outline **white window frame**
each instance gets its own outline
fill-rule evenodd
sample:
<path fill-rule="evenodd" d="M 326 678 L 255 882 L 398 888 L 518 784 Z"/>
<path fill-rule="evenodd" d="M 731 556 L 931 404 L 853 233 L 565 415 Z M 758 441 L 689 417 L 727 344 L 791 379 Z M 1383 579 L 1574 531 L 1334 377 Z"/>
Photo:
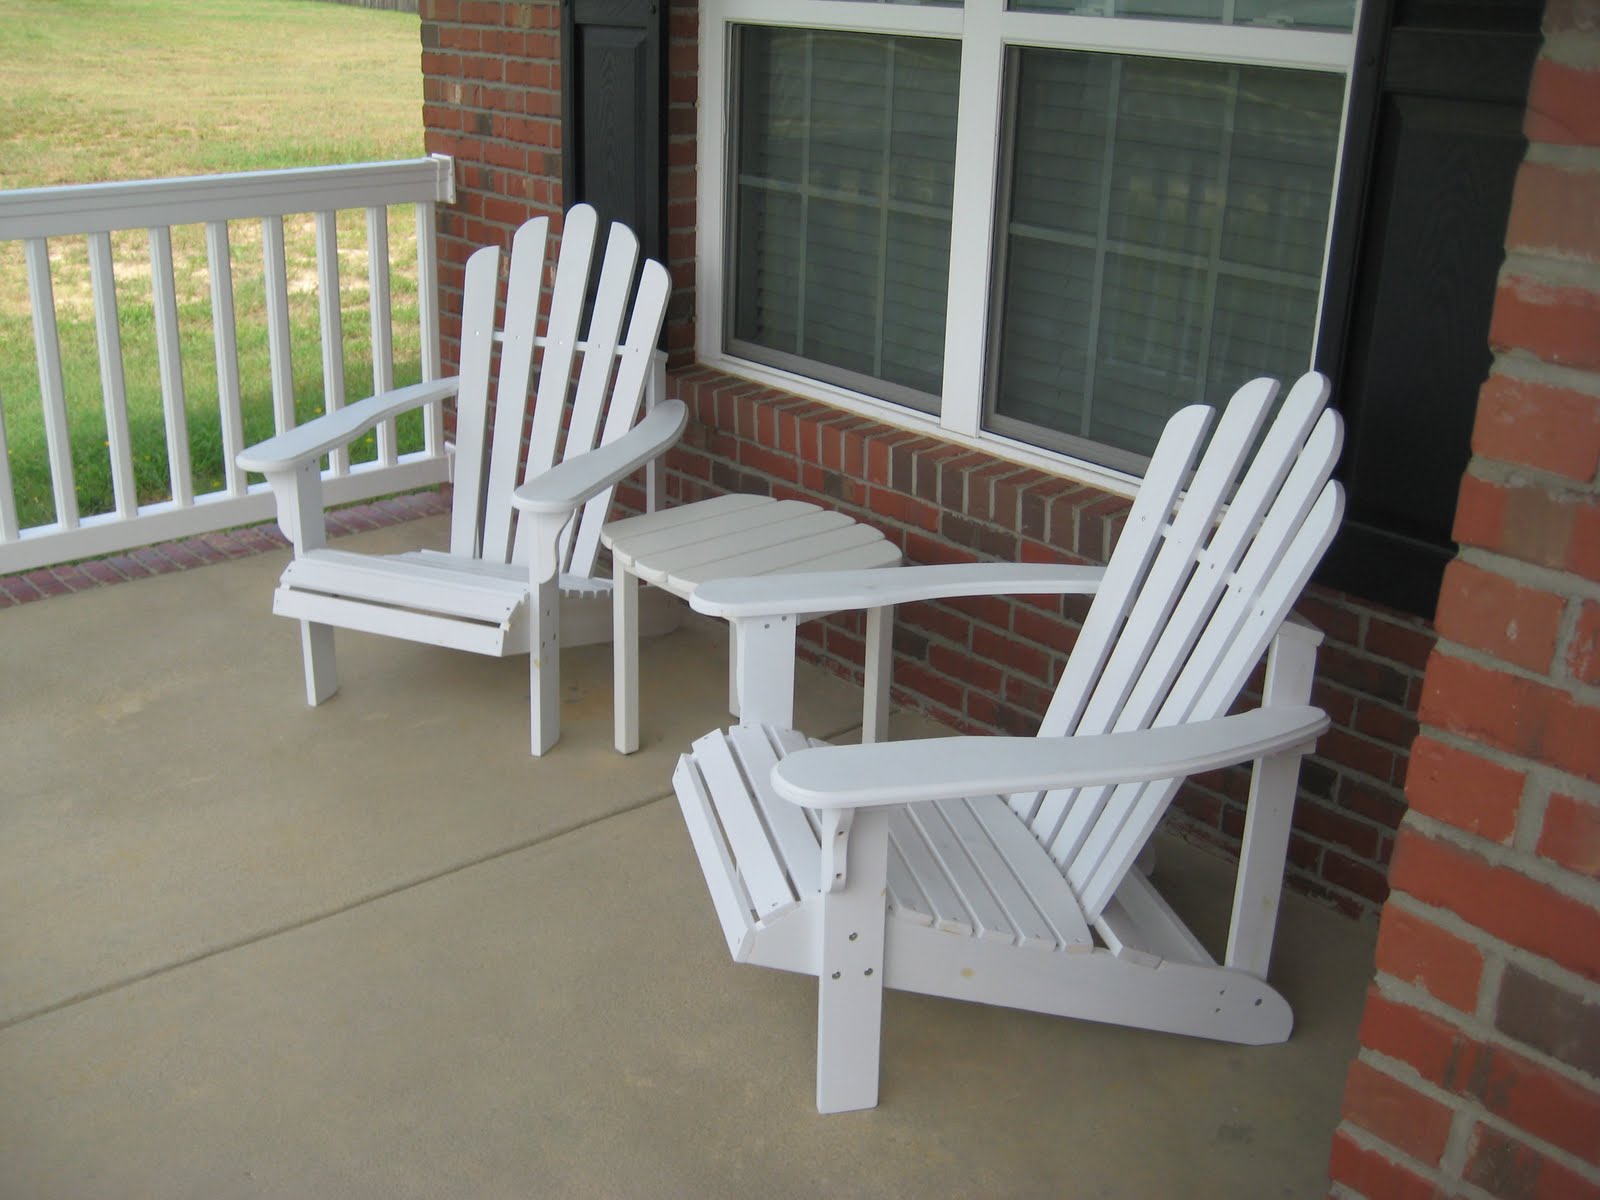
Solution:
<path fill-rule="evenodd" d="M 696 283 L 697 357 L 701 363 L 871 417 L 875 420 L 977 449 L 1126 495 L 1137 488 L 1138 476 L 1071 455 L 1039 447 L 983 428 L 989 328 L 992 306 L 1006 59 L 1011 46 L 1093 51 L 1241 65 L 1315 70 L 1344 75 L 1345 95 L 1339 142 L 1342 148 L 1356 44 L 1356 33 L 1006 11 L 1005 0 L 966 0 L 962 8 L 837 0 L 702 0 L 700 22 Z M 748 24 L 952 39 L 962 44 L 943 380 L 937 416 L 729 354 L 725 348 L 725 278 L 729 196 L 727 174 L 733 107 L 731 63 L 735 26 Z M 1334 164 L 1322 275 L 1325 284 L 1341 161 Z"/>

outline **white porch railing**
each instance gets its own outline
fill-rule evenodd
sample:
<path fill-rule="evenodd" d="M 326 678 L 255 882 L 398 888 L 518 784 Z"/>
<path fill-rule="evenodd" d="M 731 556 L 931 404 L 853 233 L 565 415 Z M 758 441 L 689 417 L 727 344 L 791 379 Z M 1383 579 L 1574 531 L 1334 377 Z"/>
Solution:
<path fill-rule="evenodd" d="M 0 192 L 0 242 L 22 243 L 55 521 L 20 527 L 2 404 L 0 408 L 0 575 L 271 518 L 276 510 L 264 484 L 251 484 L 234 463 L 244 439 L 229 221 L 260 220 L 272 406 L 276 432 L 296 425 L 289 319 L 291 280 L 285 256 L 285 216 L 313 213 L 324 405 L 329 412 L 344 404 L 344 356 L 336 217 L 341 210 L 365 210 L 373 392 L 388 390 L 394 383 L 388 207 L 415 204 L 422 379 L 440 377 L 435 205 L 454 200 L 453 160 L 435 156 L 394 162 Z M 114 507 L 109 512 L 80 515 L 48 239 L 87 238 L 89 276 Z M 148 230 L 150 290 L 171 498 L 141 504 L 136 492 L 111 233 Z M 181 225 L 204 225 L 223 470 L 220 488 L 197 494 L 190 458 L 171 229 Z M 353 465 L 343 451 L 333 457 L 324 476 L 327 497 L 333 502 L 363 499 L 442 481 L 448 476 L 441 412 L 436 403 L 425 412 L 423 449 L 400 454 L 393 425 L 378 430 L 375 460 Z"/>

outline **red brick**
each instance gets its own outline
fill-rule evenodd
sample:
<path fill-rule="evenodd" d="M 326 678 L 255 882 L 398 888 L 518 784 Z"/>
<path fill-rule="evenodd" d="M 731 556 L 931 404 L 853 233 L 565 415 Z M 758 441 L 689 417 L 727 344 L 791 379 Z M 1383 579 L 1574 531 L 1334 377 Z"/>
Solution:
<path fill-rule="evenodd" d="M 1486 652 L 1509 663 L 1542 672 L 1549 671 L 1566 603 L 1566 598 L 1526 586 L 1457 558 L 1447 566 L 1438 603 L 1436 626 L 1440 636 Z"/>
<path fill-rule="evenodd" d="M 1383 912 L 1376 950 L 1376 967 L 1397 979 L 1419 986 L 1441 1001 L 1466 1013 L 1475 1009 L 1484 961 L 1483 953 L 1478 947 L 1445 931 L 1427 920 L 1390 905 Z"/>
<path fill-rule="evenodd" d="M 986 628 L 980 627 L 974 631 L 974 650 L 982 657 L 1019 671 L 1044 682 L 1049 682 L 1051 674 L 1050 658 L 1047 654 L 1025 643 L 994 632 Z"/>
<path fill-rule="evenodd" d="M 1508 963 L 1501 981 L 1494 1014 L 1495 1027 L 1508 1038 L 1596 1078 L 1600 1078 L 1600 1003 L 1581 995 L 1569 988 L 1541 977 L 1517 963 Z"/>
<path fill-rule="evenodd" d="M 1489 1112 L 1588 1162 L 1600 1165 L 1600 1093 L 1501 1046 L 1484 1046 L 1463 1081 L 1465 1091 L 1479 1100 Z"/>
<path fill-rule="evenodd" d="M 1537 847 L 1538 854 L 1568 869 L 1595 879 L 1600 879 L 1600 804 L 1586 802 L 1570 796 L 1555 792 L 1549 798 Z"/>
<path fill-rule="evenodd" d="M 1344 604 L 1343 595 L 1312 587 L 1294 606 L 1297 612 L 1325 634 L 1329 640 L 1354 647 L 1359 642 L 1361 626 L 1360 614 Z"/>
<path fill-rule="evenodd" d="M 1580 606 L 1574 634 L 1569 644 L 1566 662 L 1567 668 L 1575 679 L 1587 684 L 1600 684 L 1600 603 L 1584 600 Z"/>
<path fill-rule="evenodd" d="M 1343 1117 L 1430 1167 L 1438 1164 L 1448 1137 L 1454 1110 L 1420 1093 L 1388 1074 L 1358 1060 L 1352 1064 L 1347 1078 L 1343 1101 Z"/>
<path fill-rule="evenodd" d="M 1362 1147 L 1342 1129 L 1335 1134 L 1330 1154 L 1329 1173 L 1332 1180 L 1366 1197 L 1380 1200 L 1436 1200 L 1437 1193 L 1431 1183 L 1389 1157 Z"/>
<path fill-rule="evenodd" d="M 1507 248 L 1600 262 L 1600 174 L 1590 171 L 1569 170 L 1549 164 L 1523 162 L 1517 177 L 1507 236 Z"/>
<path fill-rule="evenodd" d="M 1413 712 L 1362 698 L 1349 724 L 1356 732 L 1408 753 L 1418 733 L 1418 723 Z"/>
<path fill-rule="evenodd" d="M 1479 856 L 1403 827 L 1398 836 L 1390 876 L 1391 887 L 1428 904 L 1451 909 L 1465 920 L 1496 937 L 1539 954 L 1591 980 L 1600 981 L 1600 911 L 1509 868 L 1491 864 Z"/>
<path fill-rule="evenodd" d="M 1393 660 L 1418 671 L 1423 670 L 1437 641 L 1437 634 L 1426 626 L 1410 627 L 1375 616 L 1369 616 L 1366 635 L 1362 643 L 1364 649 L 1369 653 Z"/>
<path fill-rule="evenodd" d="M 1600 710 L 1583 704 L 1565 691 L 1440 653 L 1429 670 L 1419 715 L 1422 722 L 1473 738 L 1514 754 L 1549 764 L 1592 780 L 1600 780 Z"/>
<path fill-rule="evenodd" d="M 1498 288 L 1490 329 L 1491 344 L 1498 350 L 1522 349 L 1554 364 L 1583 369 L 1600 369 L 1600 294 L 1583 288 L 1557 285 L 1516 275 L 1505 277 Z"/>
<path fill-rule="evenodd" d="M 1329 883 L 1355 893 L 1377 905 L 1383 904 L 1389 893 L 1387 878 L 1384 871 L 1370 864 L 1357 861 L 1330 848 L 1323 852 L 1321 874 Z"/>
<path fill-rule="evenodd" d="M 1411 808 L 1492 841 L 1508 843 L 1514 831 L 1525 783 L 1524 774 L 1424 736 L 1413 747 L 1405 792 Z"/>
<path fill-rule="evenodd" d="M 1573 570 L 1590 578 L 1600 578 L 1600 544 L 1600 514 L 1600 504 L 1594 496 L 1565 492 L 1532 484 L 1501 485 L 1470 474 L 1463 479 L 1453 535 L 1458 542 L 1498 551 L 1524 561 L 1558 569 Z"/>
<path fill-rule="evenodd" d="M 1504 1200 L 1600 1200 L 1600 1185 L 1578 1174 L 1522 1142 L 1497 1129 L 1480 1123 L 1474 1129 L 1462 1178 Z"/>
<path fill-rule="evenodd" d="M 1535 467 L 1585 483 L 1593 479 L 1600 466 L 1600 397 L 1558 387 L 1519 380 L 1495 374 L 1481 388 L 1473 439 L 1473 452 L 1485 458 Z"/>
<path fill-rule="evenodd" d="M 1360 1045 L 1407 1063 L 1433 1084 L 1456 1091 L 1463 1065 L 1472 1061 L 1477 1052 L 1477 1043 L 1455 1025 L 1405 1004 L 1388 999 L 1374 987 L 1369 990 L 1360 1028 Z"/>
<path fill-rule="evenodd" d="M 943 674 L 968 683 L 989 694 L 997 694 L 1001 685 L 1001 673 L 998 668 L 972 654 L 956 651 L 942 645 L 930 645 L 928 658 L 929 666 Z"/>
<path fill-rule="evenodd" d="M 1530 141 L 1565 145 L 1600 146 L 1600 71 L 1564 64 L 1546 56 L 1536 62 L 1525 115 L 1525 133 Z"/>
<path fill-rule="evenodd" d="M 1394 782 L 1397 765 L 1396 754 L 1392 749 L 1339 728 L 1331 728 L 1318 740 L 1317 753 L 1319 757 L 1337 765 L 1366 773 L 1384 782 Z"/>

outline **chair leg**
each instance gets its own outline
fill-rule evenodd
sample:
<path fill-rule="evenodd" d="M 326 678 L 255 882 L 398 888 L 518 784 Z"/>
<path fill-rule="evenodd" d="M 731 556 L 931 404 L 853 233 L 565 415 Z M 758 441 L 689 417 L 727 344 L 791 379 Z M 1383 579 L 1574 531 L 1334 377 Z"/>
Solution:
<path fill-rule="evenodd" d="M 619 567 L 613 581 L 613 641 L 614 747 L 619 753 L 630 754 L 639 748 L 638 657 L 639 653 L 639 580 L 631 571 Z"/>
<path fill-rule="evenodd" d="M 559 606 L 559 587 L 553 572 L 550 578 L 534 585 L 530 599 L 530 682 L 531 754 L 541 756 L 554 746 L 560 735 Z"/>
<path fill-rule="evenodd" d="M 858 812 L 850 833 L 848 878 L 843 889 L 823 896 L 818 1012 L 817 1108 L 822 1114 L 873 1108 L 878 1103 L 886 908 L 885 893 L 888 817 L 883 809 Z"/>
<path fill-rule="evenodd" d="M 309 706 L 315 707 L 332 696 L 338 689 L 334 635 L 334 628 L 327 624 L 301 621 L 301 639 L 307 702 Z"/>

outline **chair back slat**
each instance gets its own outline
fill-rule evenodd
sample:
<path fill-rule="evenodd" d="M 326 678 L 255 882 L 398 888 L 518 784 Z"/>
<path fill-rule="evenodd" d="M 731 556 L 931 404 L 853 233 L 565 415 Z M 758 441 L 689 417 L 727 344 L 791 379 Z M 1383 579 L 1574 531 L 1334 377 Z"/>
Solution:
<path fill-rule="evenodd" d="M 579 204 L 568 211 L 564 220 L 554 281 L 552 285 L 525 469 L 521 482 L 525 482 L 546 471 L 558 461 L 558 453 L 565 416 L 597 230 L 597 218 L 593 207 Z"/>
<path fill-rule="evenodd" d="M 476 557 L 479 552 L 485 464 L 487 399 L 493 354 L 500 251 L 496 246 L 486 246 L 472 253 L 466 265 L 464 280 L 452 507 L 450 553 L 465 557 Z"/>
<path fill-rule="evenodd" d="M 638 258 L 638 239 L 626 225 L 614 222 L 610 229 L 584 348 L 577 387 L 560 455 L 562 461 L 593 449 L 602 436 L 610 384 L 614 374 L 616 349 L 619 342 Z M 564 533 L 559 557 L 561 569 L 584 575 L 591 575 L 598 544 L 597 534 L 592 546 L 578 546 L 573 522 Z M 623 396 L 614 396 L 610 404 L 627 407 Z M 622 430 L 631 428 L 634 413 Z"/>
<path fill-rule="evenodd" d="M 634 304 L 625 339 L 616 352 L 616 375 L 612 383 L 611 398 L 600 440 L 607 445 L 632 427 L 640 415 L 671 290 L 670 274 L 661 263 L 651 260 L 646 262 L 635 295 Z M 614 486 L 591 498 L 579 515 L 569 557 L 569 571 L 589 575 L 599 550 L 601 529 L 609 513 Z"/>
<path fill-rule="evenodd" d="M 1209 409 L 1183 410 L 1169 422 L 1043 724 L 1040 736 L 1094 735 L 1224 716 L 1329 544 L 1340 515 L 1343 494 L 1329 481 L 1343 435 L 1338 416 L 1325 410 L 1329 389 L 1323 377 L 1311 373 L 1292 387 L 1264 435 L 1260 432 L 1278 391 L 1272 380 L 1254 380 L 1234 394 L 1180 501 L 1177 495 L 1205 438 Z M 1097 918 L 1175 794 L 1180 781 L 1160 782 L 1014 796 L 1010 801 L 1064 870 L 1087 915 Z"/>
<path fill-rule="evenodd" d="M 1041 726 L 1040 736 L 1065 736 L 1074 732 L 1107 660 L 1113 649 L 1158 549 L 1172 509 L 1213 414 L 1207 406 L 1187 406 L 1170 419 L 1153 455 L 1144 486 L 1140 488 L 1106 568 L 1104 576 Z M 1031 819 L 1035 805 L 1013 803 Z"/>
<path fill-rule="evenodd" d="M 1204 690 L 1202 711 L 1218 717 L 1226 711 L 1334 538 L 1343 512 L 1343 492 L 1337 483 L 1325 482 L 1315 505 L 1279 557 L 1279 567 L 1248 611 L 1226 658 Z M 1122 785 L 1106 806 L 1106 813 L 1075 860 L 1067 866 L 1068 879 L 1090 919 L 1096 919 L 1111 899 L 1181 785 L 1182 780 L 1168 780 L 1138 785 Z M 1156 724 L 1169 724 L 1163 715 Z"/>
<path fill-rule="evenodd" d="M 1250 543 L 1260 530 L 1265 508 L 1273 502 L 1326 400 L 1327 388 L 1320 376 L 1307 376 L 1293 387 L 1258 449 L 1214 534 L 1203 547 L 1193 537 L 1198 515 L 1201 541 L 1212 526 L 1216 512 L 1252 443 L 1274 391 L 1246 385 L 1231 403 L 1194 484 L 1186 496 L 1162 554 L 1181 553 L 1194 568 L 1179 592 L 1153 571 L 1147 590 L 1158 600 L 1169 597 L 1176 601 L 1160 618 L 1158 639 L 1145 661 L 1113 678 L 1111 669 L 1096 690 L 1097 723 L 1089 732 L 1120 732 L 1148 728 L 1192 656 L 1195 646 Z M 1073 860 L 1111 793 L 1102 787 L 1049 798 L 1060 806 L 1044 813 L 1037 830 L 1061 862 Z M 1224 443 L 1223 430 L 1230 425 L 1243 442 Z M 1202 483 L 1215 458 L 1224 470 Z M 1178 536 L 1178 526 L 1186 525 L 1184 538 Z"/>
<path fill-rule="evenodd" d="M 486 562 L 509 563 L 513 508 L 509 497 L 515 485 L 537 341 L 537 325 L 550 220 L 541 216 L 523 224 L 514 235 L 506 292 L 495 401 L 494 427 L 488 477 L 482 507 L 483 536 L 480 551 Z"/>

